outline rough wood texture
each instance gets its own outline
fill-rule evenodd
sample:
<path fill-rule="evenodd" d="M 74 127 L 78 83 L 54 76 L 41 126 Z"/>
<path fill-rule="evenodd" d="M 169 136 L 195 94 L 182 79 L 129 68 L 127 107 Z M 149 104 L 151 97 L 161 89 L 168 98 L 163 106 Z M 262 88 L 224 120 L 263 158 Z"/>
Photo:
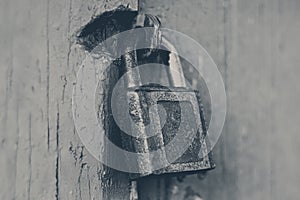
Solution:
<path fill-rule="evenodd" d="M 190 176 L 180 181 L 174 178 L 155 178 L 138 182 L 140 199 L 199 199 L 200 195 L 205 200 L 248 200 L 253 199 L 280 200 L 284 199 L 293 200 L 299 199 L 300 175 L 298 168 L 300 161 L 300 138 L 298 133 L 300 92 L 298 81 L 299 63 L 300 1 L 296 0 L 193 0 L 189 1 L 183 0 L 143 0 L 141 7 L 145 12 L 159 15 L 163 25 L 187 34 L 199 41 L 208 51 L 214 59 L 223 75 L 227 90 L 228 110 L 227 119 L 223 134 L 214 150 L 217 167 L 203 179 L 196 176 Z M 83 0 L 1 0 L 0 5 L 0 127 L 0 178 L 0 199 L 99 199 L 102 195 L 107 199 L 129 199 L 128 183 L 122 174 L 117 174 L 113 180 L 107 177 L 107 172 L 84 148 L 75 131 L 72 119 L 71 104 L 71 95 L 78 65 L 84 57 L 84 53 L 74 42 L 76 32 L 94 16 L 126 2 L 134 8 L 137 6 L 134 0 L 111 1 Z"/>
<path fill-rule="evenodd" d="M 0 1 L 0 16 L 1 27 L 0 40 L 0 57 L 1 69 L 0 91 L 1 95 L 0 102 L 1 137 L 0 144 L 0 175 L 1 179 L 0 186 L 0 200 L 16 199 L 99 199 L 102 195 L 108 199 L 129 199 L 129 181 L 121 174 L 117 174 L 112 180 L 108 175 L 108 171 L 91 156 L 87 152 L 76 134 L 72 118 L 71 101 L 73 84 L 76 80 L 76 72 L 85 55 L 83 50 L 75 43 L 75 37 L 78 30 L 87 23 L 94 16 L 122 5 L 128 5 L 133 9 L 137 8 L 137 0 L 106 1 L 90 0 L 86 1 L 74 0 L 26 0 Z"/>

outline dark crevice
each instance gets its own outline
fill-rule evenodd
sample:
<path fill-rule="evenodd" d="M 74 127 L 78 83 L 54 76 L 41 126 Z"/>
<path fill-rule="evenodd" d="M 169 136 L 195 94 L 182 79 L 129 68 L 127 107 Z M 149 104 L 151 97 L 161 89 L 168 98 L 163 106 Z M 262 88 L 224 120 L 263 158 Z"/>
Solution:
<path fill-rule="evenodd" d="M 68 34 L 68 37 L 70 37 L 71 24 L 72 12 L 72 0 L 69 0 L 69 10 L 68 14 L 69 12 L 68 19 L 68 26 L 67 30 Z M 67 61 L 67 66 L 69 69 L 70 65 L 70 59 L 71 49 L 72 43 L 70 38 L 68 38 L 69 42 L 68 46 Z"/>
<path fill-rule="evenodd" d="M 15 163 L 15 172 L 14 189 L 14 198 L 12 199 L 16 199 L 17 180 L 18 161 L 19 152 L 19 148 L 20 132 L 19 115 L 19 103 L 17 103 L 16 108 L 16 120 L 17 130 L 16 143 L 15 158 L 14 157 Z"/>
<path fill-rule="evenodd" d="M 29 166 L 29 172 L 28 189 L 28 200 L 32 199 L 31 198 L 31 189 L 32 173 L 32 137 L 31 139 L 32 135 L 32 125 L 31 112 L 29 115 L 29 156 L 28 160 Z"/>
<path fill-rule="evenodd" d="M 46 52 L 47 56 L 46 67 L 46 72 L 47 76 L 46 81 L 46 95 L 47 113 L 47 148 L 49 152 L 50 144 L 50 127 L 49 120 L 50 122 L 49 112 L 50 108 L 49 101 L 50 80 L 50 55 L 49 38 L 49 8 L 49 1 L 51 0 L 47 0 L 47 6 L 46 23 Z"/>
<path fill-rule="evenodd" d="M 59 123 L 59 108 L 57 104 L 57 111 L 56 128 L 56 149 L 57 153 L 56 158 L 56 169 L 55 173 L 56 181 L 56 192 L 55 194 L 56 200 L 59 200 L 60 199 L 59 192 L 59 169 L 60 165 L 59 167 L 60 162 L 59 162 L 60 160 L 59 139 L 60 124 Z"/>

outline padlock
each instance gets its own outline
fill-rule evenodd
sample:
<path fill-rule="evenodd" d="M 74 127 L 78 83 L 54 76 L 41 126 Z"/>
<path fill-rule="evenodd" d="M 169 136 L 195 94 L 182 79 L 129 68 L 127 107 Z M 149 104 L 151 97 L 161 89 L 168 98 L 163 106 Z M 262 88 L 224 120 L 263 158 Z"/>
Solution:
<path fill-rule="evenodd" d="M 206 136 L 207 134 L 206 125 L 199 92 L 188 88 L 186 84 L 179 56 L 178 57 L 173 45 L 169 43 L 167 39 L 162 36 L 160 44 L 169 50 L 168 62 L 169 66 L 167 72 L 170 86 L 165 86 L 154 84 L 142 85 L 140 75 L 137 69 L 134 73 L 128 73 L 141 63 L 145 63 L 146 57 L 142 56 L 143 62 L 139 60 L 138 51 L 129 52 L 122 56 L 122 75 L 126 76 L 124 80 L 126 85 L 125 100 L 128 104 L 128 112 L 133 123 L 130 124 L 130 134 L 120 130 L 121 132 L 122 147 L 124 150 L 136 153 L 136 160 L 128 160 L 127 165 L 137 165 L 140 173 L 130 174 L 131 180 L 150 175 L 173 174 L 188 174 L 213 169 L 215 166 L 212 159 L 212 155 L 209 151 L 209 142 Z M 165 167 L 159 168 L 161 163 L 168 163 Z M 150 154 L 154 151 L 159 152 L 159 154 Z M 165 111 L 160 113 L 158 108 L 162 109 Z M 156 62 L 164 63 L 162 60 Z M 154 55 L 159 56 L 159 52 Z"/>
<path fill-rule="evenodd" d="M 159 29 L 160 23 L 157 17 L 149 15 L 140 15 L 135 12 L 131 12 L 122 9 L 105 15 L 111 20 L 100 18 L 96 21 L 84 29 L 79 37 L 79 42 L 84 45 L 87 50 L 90 50 L 109 36 L 107 33 L 114 34 L 131 28 L 148 27 L 155 27 L 155 31 L 153 34 L 153 40 L 146 42 L 151 42 L 152 49 L 146 49 L 129 52 L 113 63 L 119 68 L 117 73 L 110 74 L 110 76 L 115 76 L 119 73 L 119 78 L 125 75 L 125 83 L 126 87 L 125 96 L 128 107 L 128 113 L 133 122 L 130 128 L 129 133 L 121 130 L 114 118 L 110 106 L 111 106 L 109 94 L 111 94 L 111 88 L 108 89 L 106 103 L 104 108 L 106 116 L 104 119 L 106 134 L 111 141 L 123 149 L 130 152 L 136 153 L 135 159 L 124 159 L 125 164 L 129 166 L 134 164 L 140 170 L 132 170 L 139 172 L 134 174 L 130 174 L 130 179 L 135 179 L 149 175 L 174 174 L 181 174 L 196 173 L 202 171 L 213 169 L 214 165 L 211 154 L 209 151 L 209 142 L 206 137 L 207 131 L 199 92 L 188 88 L 185 81 L 180 59 L 176 54 L 176 49 L 165 38 L 160 36 Z M 138 66 L 149 62 L 170 65 L 167 71 L 168 79 L 170 86 L 165 86 L 152 84 L 141 86 L 141 79 L 137 69 L 137 73 L 126 73 Z M 131 22 L 128 22 L 124 25 L 118 25 L 123 21 L 122 12 L 129 13 Z M 109 149 L 105 149 L 106 153 L 110 155 L 109 159 L 114 159 L 113 152 Z M 155 50 L 160 44 L 170 51 Z M 153 133 L 146 130 L 150 123 L 152 125 Z M 159 156 L 151 156 L 151 152 L 160 152 Z M 163 167 L 159 167 L 159 163 L 163 163 Z M 99 28 L 96 24 L 103 24 Z M 108 85 L 111 87 L 114 85 L 110 83 Z M 112 82 L 117 78 L 113 77 Z M 121 27 L 120 31 L 117 27 Z M 105 29 L 111 30 L 110 32 Z"/>

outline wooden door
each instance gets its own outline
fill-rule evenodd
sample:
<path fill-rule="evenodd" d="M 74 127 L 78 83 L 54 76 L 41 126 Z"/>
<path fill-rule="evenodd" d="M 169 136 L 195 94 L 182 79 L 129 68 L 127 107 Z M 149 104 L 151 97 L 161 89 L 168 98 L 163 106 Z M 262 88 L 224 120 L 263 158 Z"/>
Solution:
<path fill-rule="evenodd" d="M 300 92 L 298 81 L 300 57 L 299 52 L 300 12 L 300 1 L 296 0 L 189 0 L 140 0 L 140 11 L 158 15 L 164 26 L 187 34 L 204 46 L 217 64 L 225 83 L 227 95 L 227 117 L 221 138 L 213 150 L 217 167 L 203 178 L 193 174 L 182 179 L 158 177 L 141 180 L 136 184 L 140 199 L 176 199 L 233 200 L 283 200 L 299 200 L 300 176 L 298 168 L 299 163 L 300 139 L 298 132 Z M 85 0 L 1 0 L 0 5 L 0 125 L 0 178 L 0 199 L 83 199 L 134 199 L 135 193 L 132 189 L 126 174 L 107 170 L 88 153 L 76 133 L 72 117 L 72 89 L 76 81 L 76 73 L 79 64 L 85 56 L 84 52 L 76 42 L 76 33 L 94 17 L 119 5 L 127 5 L 133 9 L 137 9 L 137 0 Z"/>

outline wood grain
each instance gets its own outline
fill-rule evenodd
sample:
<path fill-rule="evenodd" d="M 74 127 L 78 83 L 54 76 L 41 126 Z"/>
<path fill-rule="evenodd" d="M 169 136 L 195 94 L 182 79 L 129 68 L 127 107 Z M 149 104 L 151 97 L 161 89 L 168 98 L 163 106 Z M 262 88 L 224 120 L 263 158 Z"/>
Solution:
<path fill-rule="evenodd" d="M 0 104 L 1 134 L 0 153 L 1 157 L 0 162 L 1 168 L 0 199 L 99 199 L 104 196 L 108 199 L 129 199 L 129 181 L 121 174 L 117 173 L 112 180 L 105 168 L 87 152 L 77 136 L 72 119 L 71 99 L 73 86 L 76 82 L 76 72 L 85 55 L 84 50 L 75 43 L 75 37 L 80 28 L 89 22 L 91 18 L 106 11 L 114 9 L 121 5 L 129 6 L 133 9 L 137 9 L 137 0 L 103 1 L 90 0 L 86 1 L 72 0 L 43 1 L 33 0 L 14 0 L 12 1 L 1 1 L 0 11 L 1 15 L 1 57 Z"/>
<path fill-rule="evenodd" d="M 300 56 L 299 57 L 300 1 L 296 0 L 222 0 L 187 0 L 141 0 L 140 7 L 143 12 L 159 15 L 163 26 L 180 31 L 192 37 L 205 47 L 217 64 L 225 82 L 227 94 L 227 118 L 223 133 L 213 153 L 218 168 L 208 173 L 205 177 L 193 175 L 183 179 L 158 177 L 138 181 L 139 199 L 176 199 L 180 200 L 187 199 L 222 200 L 248 200 L 253 199 L 280 200 L 284 199 L 293 200 L 299 199 L 300 175 L 298 168 L 300 161 L 299 113 L 300 91 L 298 84 Z M 107 10 L 111 10 L 121 4 L 128 4 L 134 9 L 138 8 L 135 0 L 86 0 L 12 0 L 0 2 L 0 128 L 1 133 L 0 138 L 0 199 L 83 199 L 130 199 L 129 182 L 125 174 L 117 173 L 112 178 L 110 173 L 87 152 L 77 135 L 73 124 L 71 106 L 72 88 L 76 81 L 76 72 L 86 53 L 75 42 L 76 33 L 95 16 Z"/>

